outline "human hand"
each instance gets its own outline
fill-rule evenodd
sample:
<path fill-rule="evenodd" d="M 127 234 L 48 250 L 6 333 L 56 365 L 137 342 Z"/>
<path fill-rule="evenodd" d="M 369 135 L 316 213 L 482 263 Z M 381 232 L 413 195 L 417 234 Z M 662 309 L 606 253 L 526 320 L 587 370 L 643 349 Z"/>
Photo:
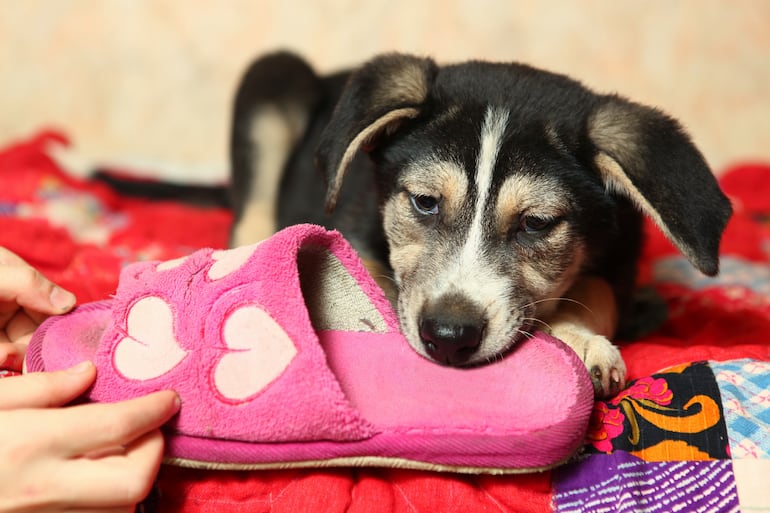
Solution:
<path fill-rule="evenodd" d="M 0 367 L 20 371 L 27 346 L 35 329 L 50 315 L 66 313 L 75 305 L 75 295 L 54 284 L 14 253 L 0 246 Z"/>
<path fill-rule="evenodd" d="M 57 511 L 89 511 L 130 512 L 149 493 L 160 466 L 163 450 L 163 438 L 158 428 L 178 411 L 179 403 L 175 392 L 166 391 L 119 403 L 82 405 L 59 408 L 84 392 L 94 382 L 96 370 L 89 361 L 67 370 L 45 373 L 34 373 L 0 380 L 0 512 Z"/>

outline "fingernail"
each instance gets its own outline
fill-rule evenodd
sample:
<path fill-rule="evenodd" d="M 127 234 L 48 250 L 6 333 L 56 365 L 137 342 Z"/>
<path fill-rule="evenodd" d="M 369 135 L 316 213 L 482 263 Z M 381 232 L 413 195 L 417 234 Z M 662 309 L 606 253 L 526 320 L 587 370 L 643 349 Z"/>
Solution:
<path fill-rule="evenodd" d="M 175 397 L 174 404 L 177 410 L 178 409 L 181 407 L 181 399 L 179 395 L 175 393 Z"/>
<path fill-rule="evenodd" d="M 72 293 L 59 287 L 54 287 L 50 295 L 50 300 L 53 306 L 62 311 L 67 311 L 76 303 L 76 297 Z"/>
<path fill-rule="evenodd" d="M 67 372 L 73 374 L 77 374 L 85 372 L 90 369 L 93 365 L 92 361 L 87 360 L 82 362 L 81 362 L 74 366 L 67 369 Z"/>

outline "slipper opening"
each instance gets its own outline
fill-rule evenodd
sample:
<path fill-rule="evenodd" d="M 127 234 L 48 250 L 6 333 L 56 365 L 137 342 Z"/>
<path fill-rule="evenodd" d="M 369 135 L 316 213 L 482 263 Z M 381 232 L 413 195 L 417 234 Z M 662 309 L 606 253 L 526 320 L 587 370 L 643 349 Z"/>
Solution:
<path fill-rule="evenodd" d="M 336 256 L 326 247 L 314 245 L 305 245 L 298 252 L 298 264 L 300 285 L 312 323 L 316 331 L 329 331 L 333 330 L 378 333 L 385 333 L 389 330 L 386 321 L 355 279 Z"/>

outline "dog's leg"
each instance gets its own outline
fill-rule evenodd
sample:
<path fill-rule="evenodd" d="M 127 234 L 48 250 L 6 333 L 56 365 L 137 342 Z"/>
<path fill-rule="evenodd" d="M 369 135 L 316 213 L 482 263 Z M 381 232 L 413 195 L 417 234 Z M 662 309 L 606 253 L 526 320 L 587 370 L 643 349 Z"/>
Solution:
<path fill-rule="evenodd" d="M 606 397 L 614 395 L 625 386 L 626 368 L 618 348 L 608 340 L 613 336 L 617 325 L 618 311 L 614 294 L 608 283 L 604 279 L 593 277 L 583 277 L 564 296 L 568 299 L 560 303 L 560 307 L 548 321 L 551 333 L 572 348 L 586 364 L 592 379 L 597 397 Z"/>
<path fill-rule="evenodd" d="M 272 105 L 261 106 L 259 111 L 253 114 L 248 134 L 244 134 L 244 138 L 249 138 L 251 158 L 249 163 L 250 183 L 246 189 L 241 189 L 235 194 L 246 194 L 246 199 L 242 201 L 241 210 L 237 209 L 230 240 L 230 246 L 234 247 L 253 243 L 269 237 L 276 230 L 275 206 L 283 168 L 296 138 L 296 132 L 288 117 Z"/>
<path fill-rule="evenodd" d="M 231 196 L 235 217 L 230 237 L 230 247 L 254 243 L 271 235 L 276 229 L 275 207 L 284 168 L 298 142 L 306 132 L 310 117 L 321 95 L 320 82 L 313 70 L 299 57 L 284 52 L 269 55 L 255 61 L 244 75 L 236 95 L 230 144 L 231 158 Z"/>

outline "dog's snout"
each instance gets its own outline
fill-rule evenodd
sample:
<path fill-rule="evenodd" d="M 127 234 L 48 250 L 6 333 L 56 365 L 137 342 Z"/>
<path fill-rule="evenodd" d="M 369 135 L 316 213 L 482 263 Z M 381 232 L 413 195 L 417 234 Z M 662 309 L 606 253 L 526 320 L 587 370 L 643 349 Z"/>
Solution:
<path fill-rule="evenodd" d="M 429 356 L 441 364 L 459 366 L 467 364 L 480 347 L 486 324 L 483 316 L 475 305 L 466 300 L 451 296 L 436 302 L 424 308 L 419 324 L 419 334 L 422 342 Z"/>
<path fill-rule="evenodd" d="M 430 356 L 439 362 L 451 365 L 460 365 L 467 362 L 480 345 L 483 328 L 477 324 L 460 324 L 432 319 L 424 319 L 420 325 L 420 337 Z"/>

